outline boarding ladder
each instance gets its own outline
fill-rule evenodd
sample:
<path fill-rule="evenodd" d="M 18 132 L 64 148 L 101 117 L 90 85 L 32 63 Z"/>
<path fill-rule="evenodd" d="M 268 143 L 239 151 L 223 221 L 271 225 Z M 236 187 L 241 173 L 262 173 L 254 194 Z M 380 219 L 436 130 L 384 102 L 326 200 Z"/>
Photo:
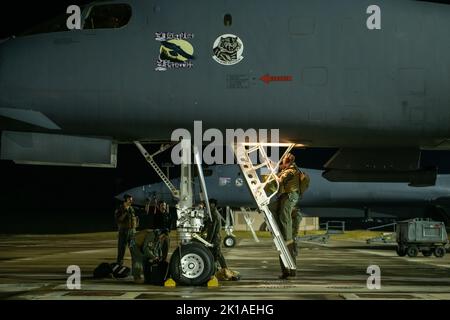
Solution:
<path fill-rule="evenodd" d="M 180 192 L 172 183 L 169 179 L 164 173 L 155 161 L 154 158 L 157 155 L 167 150 L 172 146 L 170 145 L 162 145 L 160 149 L 156 152 L 153 154 L 149 154 L 139 141 L 135 141 L 134 143 L 147 161 L 155 171 L 171 192 L 173 196 L 173 197 L 178 199 L 180 196 Z"/>
<path fill-rule="evenodd" d="M 267 155 L 263 144 L 256 143 L 256 144 L 239 143 L 233 146 L 235 156 L 257 205 L 259 209 L 263 214 L 268 228 L 272 235 L 274 243 L 280 255 L 281 260 L 286 268 L 292 270 L 296 270 L 296 264 L 288 249 L 274 217 L 269 208 L 270 199 L 275 196 L 278 191 L 279 185 L 277 181 L 277 170 L 280 163 L 274 164 Z M 265 189 L 266 185 L 275 181 L 277 186 L 276 190 L 270 194 L 267 194 Z M 260 169 L 267 170 L 268 174 L 266 181 L 262 182 L 257 172 Z M 281 159 L 292 150 L 295 144 L 291 144 L 287 149 Z M 252 158 L 260 160 L 253 165 Z"/>

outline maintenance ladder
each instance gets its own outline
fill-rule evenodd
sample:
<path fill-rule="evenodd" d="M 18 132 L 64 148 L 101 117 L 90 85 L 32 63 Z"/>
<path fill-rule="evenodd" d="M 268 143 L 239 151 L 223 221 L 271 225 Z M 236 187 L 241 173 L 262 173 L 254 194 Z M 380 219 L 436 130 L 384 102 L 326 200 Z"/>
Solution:
<path fill-rule="evenodd" d="M 252 194 L 259 209 L 264 215 L 265 220 L 279 254 L 284 265 L 287 269 L 296 270 L 296 264 L 289 252 L 274 217 L 269 208 L 270 199 L 278 192 L 279 185 L 276 179 L 277 178 L 276 171 L 280 163 L 274 164 L 269 158 L 262 144 L 248 144 L 242 143 L 233 146 L 236 158 Z M 265 189 L 266 185 L 272 182 L 276 182 L 277 188 L 273 193 L 267 195 Z M 262 183 L 257 171 L 265 168 L 268 172 L 267 179 Z M 291 144 L 287 149 L 285 154 L 289 153 L 295 145 Z M 260 160 L 255 166 L 252 161 L 252 155 L 256 159 Z"/>

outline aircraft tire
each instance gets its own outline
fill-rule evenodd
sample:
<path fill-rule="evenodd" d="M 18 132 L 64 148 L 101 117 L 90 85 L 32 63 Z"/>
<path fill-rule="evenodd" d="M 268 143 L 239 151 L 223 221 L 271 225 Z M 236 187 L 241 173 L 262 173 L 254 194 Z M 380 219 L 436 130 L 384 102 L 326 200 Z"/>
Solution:
<path fill-rule="evenodd" d="M 418 248 L 415 246 L 411 246 L 406 249 L 407 256 L 408 255 L 410 257 L 416 257 L 418 254 Z"/>
<path fill-rule="evenodd" d="M 184 245 L 180 245 L 173 253 L 170 262 L 170 273 L 173 280 L 178 284 L 192 286 L 200 286 L 207 283 L 215 273 L 215 264 L 213 256 L 210 250 L 200 243 L 193 242 Z"/>
<path fill-rule="evenodd" d="M 236 244 L 236 238 L 232 236 L 231 237 L 230 235 L 225 237 L 223 242 L 225 247 L 230 248 L 235 246 Z"/>
<path fill-rule="evenodd" d="M 433 253 L 433 251 L 431 250 L 422 250 L 422 252 L 423 256 L 428 257 L 430 257 Z"/>
<path fill-rule="evenodd" d="M 445 251 L 446 251 L 444 247 L 436 247 L 434 250 L 434 255 L 439 258 L 441 258 L 445 255 Z"/>
<path fill-rule="evenodd" d="M 397 247 L 396 251 L 398 255 L 398 256 L 402 257 L 406 255 L 406 249 L 402 247 Z"/>

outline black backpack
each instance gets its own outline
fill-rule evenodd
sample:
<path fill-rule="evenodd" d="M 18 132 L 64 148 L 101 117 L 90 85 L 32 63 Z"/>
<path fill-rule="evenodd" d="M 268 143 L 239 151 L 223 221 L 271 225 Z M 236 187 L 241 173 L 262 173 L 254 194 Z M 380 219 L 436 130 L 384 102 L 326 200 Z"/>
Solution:
<path fill-rule="evenodd" d="M 168 269 L 168 263 L 165 261 L 160 262 L 155 264 L 148 261 L 145 261 L 143 265 L 144 273 L 144 280 L 146 284 L 156 285 L 159 286 L 163 286 L 167 277 Z"/>
<path fill-rule="evenodd" d="M 111 277 L 113 272 L 111 265 L 108 263 L 102 263 L 94 269 L 93 275 L 94 279 L 99 279 Z"/>
<path fill-rule="evenodd" d="M 127 266 L 122 266 L 116 263 L 113 263 L 110 265 L 112 270 L 112 274 L 114 278 L 121 279 L 125 278 L 129 276 L 131 271 L 130 268 L 126 267 Z"/>

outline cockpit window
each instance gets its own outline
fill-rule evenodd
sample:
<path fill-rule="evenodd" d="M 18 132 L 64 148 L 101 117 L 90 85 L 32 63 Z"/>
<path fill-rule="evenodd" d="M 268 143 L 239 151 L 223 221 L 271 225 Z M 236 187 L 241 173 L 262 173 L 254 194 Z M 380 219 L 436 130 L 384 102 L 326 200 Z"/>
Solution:
<path fill-rule="evenodd" d="M 109 29 L 120 28 L 125 26 L 129 23 L 132 14 L 132 10 L 130 6 L 126 4 L 107 4 L 103 5 L 98 5 L 91 8 L 86 19 L 84 23 L 84 29 Z"/>
<path fill-rule="evenodd" d="M 90 8 L 87 17 L 84 21 L 83 29 L 111 29 L 124 27 L 128 24 L 131 18 L 132 12 L 131 6 L 124 4 L 104 4 L 102 5 L 96 5 Z M 71 15 L 64 13 L 50 20 L 37 25 L 18 35 L 21 36 L 25 36 L 48 33 L 61 32 L 69 31 L 67 27 L 67 20 Z M 82 12 L 84 11 L 82 6 Z"/>

